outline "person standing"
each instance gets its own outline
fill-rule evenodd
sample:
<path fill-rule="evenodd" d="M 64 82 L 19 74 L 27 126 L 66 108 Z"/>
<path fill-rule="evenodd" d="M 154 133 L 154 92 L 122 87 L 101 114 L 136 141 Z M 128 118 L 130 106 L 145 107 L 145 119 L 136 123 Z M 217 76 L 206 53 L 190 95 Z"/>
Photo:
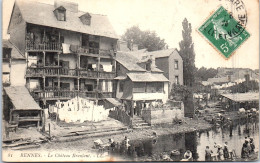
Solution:
<path fill-rule="evenodd" d="M 223 151 L 224 155 L 224 159 L 226 160 L 230 157 L 229 156 L 228 144 L 229 143 L 225 142 Z"/>
<path fill-rule="evenodd" d="M 209 146 L 206 146 L 205 153 L 205 161 L 212 161 L 211 156 L 213 152 L 213 151 L 209 149 Z"/>
<path fill-rule="evenodd" d="M 241 152 L 241 158 L 248 158 L 249 156 L 249 152 L 247 146 L 246 142 L 245 144 L 244 142 Z"/>
<path fill-rule="evenodd" d="M 255 144 L 254 146 L 253 138 L 250 138 L 250 143 L 251 149 L 250 153 L 253 153 L 255 149 Z"/>
<path fill-rule="evenodd" d="M 229 120 L 229 124 L 230 136 L 232 136 L 233 126 L 233 121 L 231 120 Z M 228 117 L 228 119 L 229 119 L 229 118 Z"/>
<path fill-rule="evenodd" d="M 221 146 L 222 145 L 218 145 L 217 153 L 218 161 L 222 161 L 223 159 L 223 150 Z"/>

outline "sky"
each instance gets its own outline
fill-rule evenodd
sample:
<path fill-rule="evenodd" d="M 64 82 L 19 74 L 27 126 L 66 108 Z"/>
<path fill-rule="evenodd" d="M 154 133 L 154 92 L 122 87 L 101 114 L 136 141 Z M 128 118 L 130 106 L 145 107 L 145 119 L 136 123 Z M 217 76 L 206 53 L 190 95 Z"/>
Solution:
<path fill-rule="evenodd" d="M 229 10 L 231 5 L 229 0 L 66 0 L 69 1 L 79 3 L 79 10 L 97 14 L 107 15 L 116 33 L 120 36 L 129 28 L 135 25 L 139 26 L 141 30 L 148 30 L 155 31 L 169 46 L 169 48 L 175 48 L 179 49 L 179 43 L 182 39 L 182 22 L 186 17 L 192 26 L 192 34 L 195 52 L 195 65 L 199 68 L 203 66 L 208 68 L 227 67 L 236 67 L 258 69 L 259 65 L 259 8 L 258 0 L 243 0 L 247 12 L 248 20 L 246 27 L 246 29 L 251 35 L 236 51 L 229 59 L 226 59 L 217 51 L 199 34 L 197 30 L 211 14 L 213 12 L 221 5 Z M 3 0 L 3 20 L 2 22 L 3 28 L 2 32 L 3 38 L 8 38 L 7 29 L 11 14 L 14 0 Z M 53 0 L 36 0 L 44 3 L 53 4 Z"/>

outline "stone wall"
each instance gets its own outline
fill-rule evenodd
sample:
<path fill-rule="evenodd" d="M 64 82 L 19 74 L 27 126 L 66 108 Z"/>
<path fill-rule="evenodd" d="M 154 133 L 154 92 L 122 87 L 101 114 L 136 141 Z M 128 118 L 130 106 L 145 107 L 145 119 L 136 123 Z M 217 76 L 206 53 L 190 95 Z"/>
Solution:
<path fill-rule="evenodd" d="M 151 125 L 167 123 L 172 123 L 173 121 L 173 119 L 183 119 L 184 117 L 184 108 L 182 104 L 180 108 L 175 107 L 173 108 L 168 108 L 152 109 L 148 109 L 142 110 L 142 117 L 147 123 Z"/>

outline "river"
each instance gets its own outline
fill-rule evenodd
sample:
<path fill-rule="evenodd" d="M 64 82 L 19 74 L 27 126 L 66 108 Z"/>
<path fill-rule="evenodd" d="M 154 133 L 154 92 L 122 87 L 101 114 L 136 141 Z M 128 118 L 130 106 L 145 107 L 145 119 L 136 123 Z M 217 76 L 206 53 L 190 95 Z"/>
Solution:
<path fill-rule="evenodd" d="M 174 150 L 180 151 L 180 155 L 171 157 L 172 160 L 178 161 L 182 159 L 184 154 L 186 150 L 190 150 L 192 153 L 194 161 L 204 161 L 205 157 L 205 147 L 208 146 L 216 153 L 217 148 L 214 148 L 214 143 L 219 144 L 223 146 L 225 142 L 229 142 L 228 143 L 229 150 L 235 150 L 237 156 L 240 157 L 241 153 L 242 144 L 244 143 L 246 135 L 253 138 L 255 143 L 255 151 L 259 151 L 259 129 L 258 122 L 255 123 L 235 122 L 233 128 L 232 136 L 230 136 L 229 128 L 213 128 L 206 131 L 200 131 L 185 133 L 169 135 L 164 135 L 147 139 L 137 140 L 130 140 L 130 147 L 137 152 L 130 152 L 123 157 L 127 160 L 148 161 L 157 161 L 162 160 L 162 156 L 167 154 L 168 155 Z M 93 145 L 92 140 L 84 139 L 81 140 L 65 142 L 53 142 L 44 144 L 41 149 L 45 151 L 55 152 L 56 150 L 75 151 L 85 151 L 87 145 Z M 122 157 L 120 150 L 115 152 L 114 156 Z M 97 152 L 97 149 L 92 152 Z"/>
<path fill-rule="evenodd" d="M 214 148 L 214 143 L 219 144 L 223 147 L 224 143 L 228 141 L 228 146 L 229 150 L 235 150 L 237 156 L 240 157 L 241 155 L 241 149 L 247 135 L 253 138 L 255 143 L 255 151 L 259 151 L 259 128 L 258 123 L 251 123 L 245 124 L 240 124 L 238 123 L 233 126 L 232 136 L 230 136 L 230 132 L 229 128 L 213 128 L 207 131 L 190 132 L 188 133 L 169 135 L 164 135 L 156 138 L 144 140 L 138 140 L 130 141 L 130 144 L 135 147 L 135 149 L 137 156 L 136 160 L 151 160 L 149 161 L 161 160 L 162 158 L 161 156 L 165 154 L 170 154 L 172 150 L 180 150 L 180 156 L 173 156 L 170 158 L 177 161 L 182 159 L 183 155 L 186 150 L 190 150 L 193 155 L 193 159 L 196 161 L 205 161 L 205 147 L 208 146 L 212 149 L 215 154 L 218 149 Z M 129 158 L 133 159 L 134 155 Z"/>

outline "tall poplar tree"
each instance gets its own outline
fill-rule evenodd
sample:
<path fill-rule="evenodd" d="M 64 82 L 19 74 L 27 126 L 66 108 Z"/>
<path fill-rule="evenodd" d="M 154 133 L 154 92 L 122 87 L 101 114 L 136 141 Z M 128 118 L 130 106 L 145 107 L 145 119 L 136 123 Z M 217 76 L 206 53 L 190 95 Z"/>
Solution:
<path fill-rule="evenodd" d="M 192 87 L 194 82 L 195 58 L 194 46 L 191 35 L 192 29 L 191 25 L 186 18 L 185 18 L 183 22 L 182 23 L 183 28 L 182 33 L 183 39 L 179 44 L 180 49 L 179 52 L 183 60 L 183 77 L 184 85 L 190 87 Z"/>

